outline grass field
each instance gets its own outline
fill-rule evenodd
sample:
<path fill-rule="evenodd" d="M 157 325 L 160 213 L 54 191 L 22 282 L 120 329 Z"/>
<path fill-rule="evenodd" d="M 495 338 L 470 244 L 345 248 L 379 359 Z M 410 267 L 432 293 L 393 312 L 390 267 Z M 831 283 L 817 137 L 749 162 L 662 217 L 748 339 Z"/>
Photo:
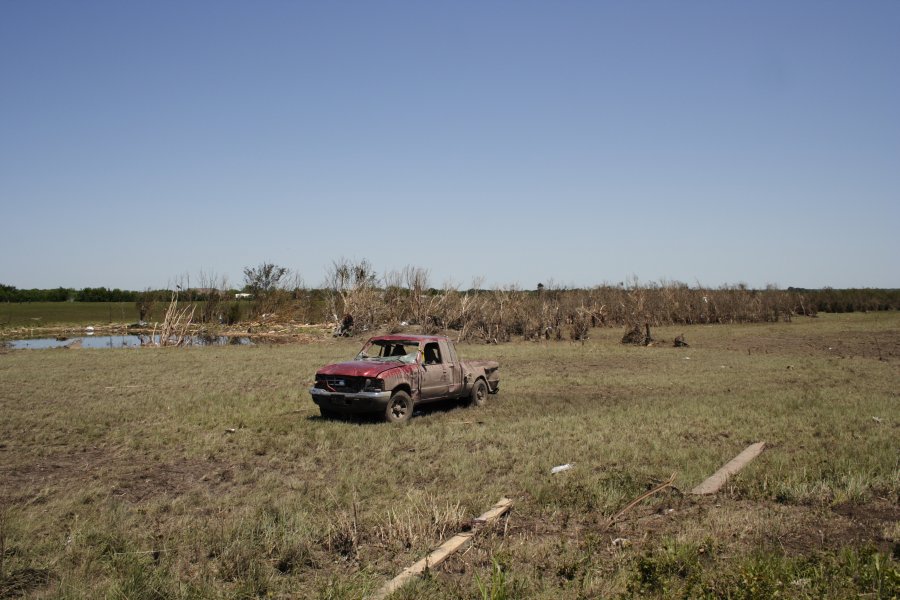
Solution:
<path fill-rule="evenodd" d="M 501 392 L 480 410 L 445 407 L 419 414 L 407 425 L 321 420 L 306 391 L 318 366 L 354 355 L 362 340 L 327 340 L 311 344 L 112 350 L 4 351 L 0 360 L 0 596 L 155 598 L 357 598 L 371 593 L 505 495 L 516 502 L 507 519 L 477 537 L 472 546 L 396 594 L 395 598 L 791 597 L 896 597 L 900 592 L 900 402 L 900 313 L 829 315 L 782 324 L 656 328 L 656 347 L 623 347 L 620 329 L 593 329 L 586 344 L 563 342 L 461 346 L 463 357 L 501 360 Z M 767 441 L 768 449 L 713 497 L 691 497 L 686 492 L 751 443 Z M 674 472 L 675 486 L 640 503 L 610 525 L 609 517 Z M 691 348 L 672 348 L 671 339 L 683 332 Z M 551 476 L 550 468 L 572 462 L 574 469 Z"/>
<path fill-rule="evenodd" d="M 31 303 L 0 303 L 0 329 L 8 329 L 37 328 L 50 326 L 119 323 L 131 323 L 138 320 L 139 313 L 134 303 L 126 302 L 35 302 Z M 160 316 L 164 313 L 165 307 L 161 308 Z"/>

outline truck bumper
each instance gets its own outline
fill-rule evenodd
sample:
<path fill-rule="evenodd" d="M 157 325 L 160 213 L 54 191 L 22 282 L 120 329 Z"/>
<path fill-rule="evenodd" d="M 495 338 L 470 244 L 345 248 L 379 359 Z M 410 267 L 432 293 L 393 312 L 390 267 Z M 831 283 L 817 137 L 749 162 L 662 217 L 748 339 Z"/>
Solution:
<path fill-rule="evenodd" d="M 376 413 L 385 411 L 391 396 L 391 391 L 346 393 L 338 393 L 318 388 L 310 388 L 310 392 L 313 402 L 323 409 L 341 413 Z"/>

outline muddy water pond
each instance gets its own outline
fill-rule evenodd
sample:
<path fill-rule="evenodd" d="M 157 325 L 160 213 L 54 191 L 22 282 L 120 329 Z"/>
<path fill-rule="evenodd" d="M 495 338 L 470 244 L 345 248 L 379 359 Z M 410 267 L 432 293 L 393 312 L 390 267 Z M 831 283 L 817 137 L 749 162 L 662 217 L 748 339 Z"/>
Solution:
<path fill-rule="evenodd" d="M 69 347 L 76 347 L 96 349 L 101 348 L 139 348 L 143 346 L 155 346 L 159 341 L 159 336 L 125 334 L 121 335 L 73 336 L 63 339 L 52 337 L 23 339 L 0 341 L 0 344 L 12 349 L 43 349 Z M 191 336 L 185 343 L 186 345 L 203 346 L 242 345 L 249 345 L 253 343 L 248 337 L 232 336 Z"/>

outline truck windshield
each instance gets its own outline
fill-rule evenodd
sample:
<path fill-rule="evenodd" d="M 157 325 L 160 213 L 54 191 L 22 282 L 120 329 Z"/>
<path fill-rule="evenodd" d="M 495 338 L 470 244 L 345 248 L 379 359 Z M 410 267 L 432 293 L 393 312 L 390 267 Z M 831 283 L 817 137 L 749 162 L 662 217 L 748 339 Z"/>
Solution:
<path fill-rule="evenodd" d="M 396 361 L 394 362 L 412 363 L 416 362 L 419 350 L 419 342 L 414 340 L 373 340 L 366 344 L 356 357 L 356 360 L 387 362 Z"/>

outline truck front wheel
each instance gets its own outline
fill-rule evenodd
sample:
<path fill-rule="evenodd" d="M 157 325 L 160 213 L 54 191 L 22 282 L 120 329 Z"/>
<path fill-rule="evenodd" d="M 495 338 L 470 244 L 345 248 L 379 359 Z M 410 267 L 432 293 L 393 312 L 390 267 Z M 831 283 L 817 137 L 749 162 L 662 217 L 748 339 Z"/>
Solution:
<path fill-rule="evenodd" d="M 471 391 L 468 404 L 471 406 L 483 406 L 486 402 L 488 394 L 488 388 L 486 382 L 482 379 L 478 379 L 475 383 Z"/>
<path fill-rule="evenodd" d="M 408 421 L 413 411 L 413 402 L 410 396 L 404 391 L 397 391 L 391 397 L 387 405 L 385 413 L 385 421 L 393 423 Z"/>

